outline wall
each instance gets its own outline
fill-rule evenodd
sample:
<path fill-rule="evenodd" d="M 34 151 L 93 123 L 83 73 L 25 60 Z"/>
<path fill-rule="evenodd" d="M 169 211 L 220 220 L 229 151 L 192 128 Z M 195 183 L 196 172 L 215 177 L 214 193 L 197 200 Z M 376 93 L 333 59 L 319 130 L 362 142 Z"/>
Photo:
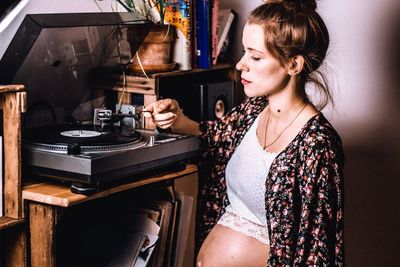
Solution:
<path fill-rule="evenodd" d="M 325 0 L 318 2 L 320 12 L 326 22 L 331 34 L 331 43 L 327 60 L 330 77 L 333 81 L 334 96 L 336 101 L 336 107 L 324 111 L 341 135 L 344 143 L 346 156 L 345 179 L 345 238 L 347 266 L 400 266 L 400 258 L 397 251 L 400 238 L 400 210 L 398 206 L 398 188 L 400 188 L 400 126 L 399 122 L 400 110 L 400 91 L 397 84 L 400 71 L 400 52 L 398 48 L 400 40 L 400 2 L 396 0 L 375 1 L 371 0 Z M 261 2 L 253 0 L 246 1 L 236 0 L 221 0 L 221 7 L 232 8 L 239 13 L 233 59 L 239 59 L 241 52 L 241 29 L 245 22 L 246 14 Z"/>

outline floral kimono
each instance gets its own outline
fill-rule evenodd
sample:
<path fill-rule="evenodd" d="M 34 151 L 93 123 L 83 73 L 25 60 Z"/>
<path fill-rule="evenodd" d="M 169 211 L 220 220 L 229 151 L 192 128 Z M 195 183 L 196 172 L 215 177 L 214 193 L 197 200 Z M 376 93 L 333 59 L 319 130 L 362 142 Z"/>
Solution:
<path fill-rule="evenodd" d="M 323 115 L 319 114 L 311 118 L 290 144 L 276 157 L 271 166 L 265 182 L 266 189 L 265 200 L 266 217 L 270 242 L 270 250 L 267 266 L 344 266 L 343 217 L 343 169 L 344 159 L 340 137 Z M 201 122 L 200 128 L 202 132 L 201 139 L 204 152 L 199 163 L 199 189 L 197 213 L 196 245 L 198 249 L 210 231 L 224 212 L 226 207 L 229 203 L 225 179 L 225 169 L 229 160 L 246 133 L 262 110 L 267 106 L 268 102 L 267 97 L 255 97 L 246 100 L 222 118 L 216 121 Z"/>

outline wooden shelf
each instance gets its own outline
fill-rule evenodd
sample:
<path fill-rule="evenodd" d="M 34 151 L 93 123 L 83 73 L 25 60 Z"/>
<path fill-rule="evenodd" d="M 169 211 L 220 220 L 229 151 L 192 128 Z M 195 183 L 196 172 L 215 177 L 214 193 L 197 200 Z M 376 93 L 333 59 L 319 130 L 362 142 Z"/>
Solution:
<path fill-rule="evenodd" d="M 197 165 L 188 165 L 184 170 L 177 172 L 173 172 L 161 175 L 156 175 L 110 188 L 91 195 L 85 195 L 72 193 L 69 186 L 59 184 L 39 183 L 27 184 L 23 186 L 22 196 L 24 200 L 28 200 L 50 205 L 64 207 L 69 207 L 76 204 L 98 198 L 102 198 L 115 193 L 138 187 L 145 185 L 162 181 L 171 180 L 197 171 Z"/>
<path fill-rule="evenodd" d="M 24 91 L 25 89 L 24 85 L 0 85 L 0 93 L 4 93 L 19 92 Z"/>
<path fill-rule="evenodd" d="M 0 230 L 1 230 L 20 224 L 21 224 L 25 221 L 22 219 L 16 219 L 10 218 L 6 216 L 2 217 L 0 217 Z"/>

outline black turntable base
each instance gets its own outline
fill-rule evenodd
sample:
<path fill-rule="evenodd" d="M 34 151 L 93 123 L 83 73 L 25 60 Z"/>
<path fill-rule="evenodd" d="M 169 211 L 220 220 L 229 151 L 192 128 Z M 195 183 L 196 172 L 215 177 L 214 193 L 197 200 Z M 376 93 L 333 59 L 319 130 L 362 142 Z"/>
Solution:
<path fill-rule="evenodd" d="M 179 163 L 186 162 L 197 155 L 199 147 L 198 137 L 145 130 L 135 130 L 111 126 L 107 127 L 93 126 L 58 126 L 56 127 L 45 127 L 28 130 L 23 133 L 23 159 L 24 169 L 34 174 L 53 179 L 72 182 L 71 189 L 77 193 L 87 194 L 98 190 L 102 185 L 134 179 L 141 174 L 178 165 Z"/>

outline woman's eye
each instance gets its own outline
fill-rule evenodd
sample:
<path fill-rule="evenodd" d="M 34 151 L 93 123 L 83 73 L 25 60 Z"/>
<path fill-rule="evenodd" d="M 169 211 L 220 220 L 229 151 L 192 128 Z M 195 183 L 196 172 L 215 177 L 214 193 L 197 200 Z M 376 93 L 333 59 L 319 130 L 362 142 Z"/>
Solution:
<path fill-rule="evenodd" d="M 258 57 L 251 56 L 251 59 L 255 61 L 257 61 L 261 59 Z"/>

